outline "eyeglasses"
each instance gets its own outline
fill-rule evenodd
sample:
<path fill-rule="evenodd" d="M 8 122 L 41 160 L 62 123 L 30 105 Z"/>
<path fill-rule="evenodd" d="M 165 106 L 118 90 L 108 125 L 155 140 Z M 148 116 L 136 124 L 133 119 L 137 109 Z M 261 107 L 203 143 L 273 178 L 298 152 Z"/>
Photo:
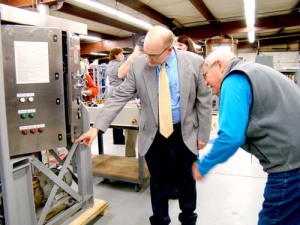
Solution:
<path fill-rule="evenodd" d="M 204 72 L 203 73 L 203 79 L 206 80 L 208 72 L 216 63 L 215 61 L 211 66 L 207 67 L 206 71 Z"/>
<path fill-rule="evenodd" d="M 142 53 L 143 53 L 149 57 L 150 58 L 154 60 L 156 60 L 170 47 L 172 46 L 169 46 L 163 50 L 160 54 L 156 55 L 152 55 L 145 52 L 143 48 L 141 49 Z"/>

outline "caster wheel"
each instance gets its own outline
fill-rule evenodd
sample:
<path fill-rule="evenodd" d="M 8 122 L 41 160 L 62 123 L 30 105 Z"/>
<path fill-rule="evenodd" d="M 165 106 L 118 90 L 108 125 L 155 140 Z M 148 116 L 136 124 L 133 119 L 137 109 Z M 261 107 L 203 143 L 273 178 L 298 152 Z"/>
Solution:
<path fill-rule="evenodd" d="M 135 187 L 135 191 L 138 192 L 142 189 L 142 185 L 140 184 L 136 184 Z"/>

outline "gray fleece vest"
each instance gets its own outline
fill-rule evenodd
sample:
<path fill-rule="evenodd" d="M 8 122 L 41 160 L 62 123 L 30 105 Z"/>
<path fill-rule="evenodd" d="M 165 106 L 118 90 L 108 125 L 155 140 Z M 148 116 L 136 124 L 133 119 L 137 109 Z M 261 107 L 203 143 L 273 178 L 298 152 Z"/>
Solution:
<path fill-rule="evenodd" d="M 248 126 L 246 132 L 246 144 L 241 147 L 258 158 L 264 170 L 269 173 L 280 172 L 292 170 L 300 167 L 300 89 L 295 83 L 279 72 L 269 67 L 255 63 L 249 63 L 235 58 L 230 64 L 225 74 L 225 78 L 236 72 L 242 72 L 247 76 L 250 82 L 253 96 Z"/>

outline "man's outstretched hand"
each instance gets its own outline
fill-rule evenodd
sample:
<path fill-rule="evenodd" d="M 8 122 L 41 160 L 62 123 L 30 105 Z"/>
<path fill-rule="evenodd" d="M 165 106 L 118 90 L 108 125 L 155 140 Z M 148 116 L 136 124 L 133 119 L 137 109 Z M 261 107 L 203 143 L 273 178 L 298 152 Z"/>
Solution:
<path fill-rule="evenodd" d="M 203 177 L 200 173 L 198 168 L 198 164 L 197 161 L 195 161 L 192 166 L 192 172 L 194 179 L 198 181 L 198 180 L 202 180 L 203 178 Z"/>
<path fill-rule="evenodd" d="M 82 134 L 79 138 L 75 140 L 75 143 L 80 142 L 81 142 L 87 146 L 90 147 L 92 144 L 94 140 L 97 136 L 97 134 L 99 130 L 96 128 L 91 128 L 91 129 L 86 132 L 87 133 Z"/>

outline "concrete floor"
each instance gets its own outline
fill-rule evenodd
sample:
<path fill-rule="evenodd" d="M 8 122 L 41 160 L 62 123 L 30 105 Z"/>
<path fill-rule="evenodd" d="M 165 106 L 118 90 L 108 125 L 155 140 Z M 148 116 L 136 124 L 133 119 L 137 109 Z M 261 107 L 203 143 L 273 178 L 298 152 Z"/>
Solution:
<path fill-rule="evenodd" d="M 263 192 L 266 179 L 266 174 L 262 171 L 261 167 L 256 159 L 244 151 L 240 149 L 232 158 L 225 163 L 216 167 L 207 175 L 205 180 L 197 183 L 198 196 L 197 201 L 197 208 L 198 218 L 197 225 L 253 225 L 257 224 L 258 216 L 263 199 Z M 110 180 L 104 180 L 98 177 L 94 177 L 94 196 L 107 202 L 109 206 L 107 214 L 101 217 L 97 217 L 88 224 L 101 225 L 119 225 L 123 224 L 130 225 L 149 225 L 149 218 L 152 214 L 150 198 L 149 181 L 143 186 L 142 191 L 136 192 L 133 184 Z M 124 145 L 113 145 L 112 140 L 112 130 L 110 128 L 104 135 L 104 148 L 105 154 L 124 156 Z M 169 200 L 169 209 L 171 220 L 171 225 L 181 225 L 177 218 L 180 211 L 177 200 Z M 92 153 L 97 155 L 97 142 L 95 141 L 92 147 Z M 209 144 L 201 154 L 205 154 L 211 146 Z"/>

